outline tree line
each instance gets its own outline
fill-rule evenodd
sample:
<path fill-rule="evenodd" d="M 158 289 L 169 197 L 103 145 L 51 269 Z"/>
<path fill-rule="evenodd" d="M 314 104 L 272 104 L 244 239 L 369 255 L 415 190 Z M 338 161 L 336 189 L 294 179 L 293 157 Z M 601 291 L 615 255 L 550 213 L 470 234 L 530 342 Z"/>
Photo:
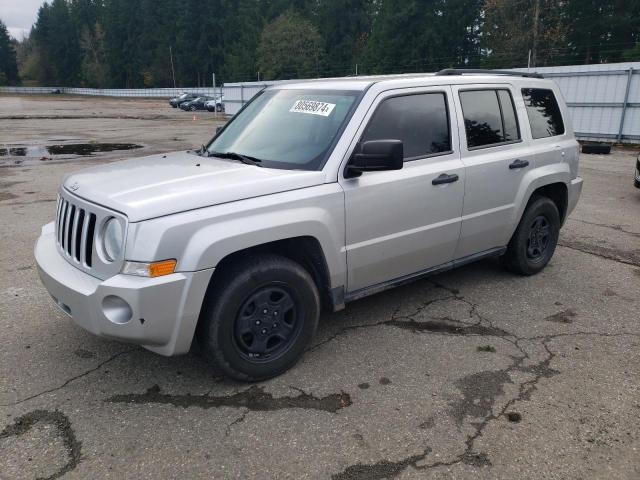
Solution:
<path fill-rule="evenodd" d="M 213 72 L 219 82 L 431 71 L 446 67 L 497 68 L 615 62 L 640 59 L 640 0 L 207 0 L 53 0 L 39 8 L 37 20 L 28 37 L 20 42 L 11 41 L 0 21 L 0 83 L 19 83 L 18 70 L 22 81 L 47 85 L 128 88 L 211 85 Z"/>

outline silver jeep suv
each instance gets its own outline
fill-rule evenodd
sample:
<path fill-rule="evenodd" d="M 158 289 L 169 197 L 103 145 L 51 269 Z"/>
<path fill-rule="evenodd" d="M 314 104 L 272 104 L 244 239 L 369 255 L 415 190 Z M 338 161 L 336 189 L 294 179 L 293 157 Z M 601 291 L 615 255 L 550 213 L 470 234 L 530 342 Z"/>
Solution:
<path fill-rule="evenodd" d="M 446 70 L 437 74 L 353 78 L 302 82 L 270 87 L 256 96 L 200 151 L 184 151 L 133 159 L 88 169 L 68 176 L 60 187 L 56 220 L 44 226 L 34 251 L 42 281 L 58 305 L 82 327 L 100 336 L 136 343 L 162 355 L 186 354 L 195 337 L 212 362 L 229 376 L 252 382 L 278 375 L 294 365 L 311 342 L 322 307 L 336 312 L 351 301 L 421 277 L 490 256 L 499 256 L 510 271 L 529 276 L 543 269 L 554 253 L 562 223 L 576 205 L 583 184 L 578 174 L 578 148 L 561 95 L 553 82 L 531 74 Z"/>

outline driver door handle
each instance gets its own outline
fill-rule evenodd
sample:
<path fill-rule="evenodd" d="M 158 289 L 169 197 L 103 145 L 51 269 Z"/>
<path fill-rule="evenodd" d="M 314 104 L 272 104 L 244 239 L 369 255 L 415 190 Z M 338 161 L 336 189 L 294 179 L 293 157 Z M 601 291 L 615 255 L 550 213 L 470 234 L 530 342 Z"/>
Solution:
<path fill-rule="evenodd" d="M 459 176 L 456 174 L 449 174 L 443 173 L 436 178 L 432 180 L 432 184 L 434 185 L 438 185 L 456 182 L 457 181 L 459 180 Z"/>
<path fill-rule="evenodd" d="M 526 160 L 516 159 L 509 165 L 509 169 L 518 169 L 527 167 L 529 165 L 529 161 Z"/>

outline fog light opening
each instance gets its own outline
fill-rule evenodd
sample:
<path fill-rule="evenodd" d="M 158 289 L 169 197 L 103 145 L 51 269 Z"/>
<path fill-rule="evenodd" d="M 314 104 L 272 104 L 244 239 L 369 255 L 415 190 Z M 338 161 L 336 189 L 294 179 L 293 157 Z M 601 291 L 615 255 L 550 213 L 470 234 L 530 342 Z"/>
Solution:
<path fill-rule="evenodd" d="M 105 317 L 113 323 L 121 325 L 129 322 L 132 317 L 132 310 L 130 305 L 123 299 L 117 296 L 109 295 L 102 300 L 102 310 Z"/>

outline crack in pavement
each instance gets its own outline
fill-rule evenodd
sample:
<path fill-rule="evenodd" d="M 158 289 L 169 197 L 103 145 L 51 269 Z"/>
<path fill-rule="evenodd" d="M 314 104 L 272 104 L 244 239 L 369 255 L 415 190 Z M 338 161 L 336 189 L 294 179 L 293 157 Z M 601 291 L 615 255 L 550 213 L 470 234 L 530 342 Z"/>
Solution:
<path fill-rule="evenodd" d="M 447 287 L 432 280 L 430 282 L 434 287 L 447 291 L 449 295 L 430 300 L 418 306 L 414 312 L 408 315 L 398 315 L 398 307 L 392 314 L 390 319 L 384 320 L 378 322 L 352 325 L 344 327 L 326 339 L 309 348 L 306 352 L 312 352 L 350 331 L 384 325 L 409 330 L 415 333 L 430 332 L 438 334 L 459 335 L 491 336 L 503 338 L 508 337 L 515 338 L 515 336 L 505 330 L 495 327 L 491 321 L 480 314 L 477 305 L 460 295 L 458 290 Z M 450 300 L 461 301 L 469 306 L 469 323 L 445 317 L 432 317 L 427 321 L 417 321 L 413 318 L 434 304 Z"/>
<path fill-rule="evenodd" d="M 232 428 L 236 425 L 243 422 L 250 411 L 249 409 L 245 409 L 239 417 L 238 417 L 229 424 L 227 426 L 225 429 L 225 437 L 228 437 L 231 433 Z"/>
<path fill-rule="evenodd" d="M 67 451 L 69 459 L 60 469 L 41 480 L 53 480 L 61 477 L 76 467 L 81 459 L 81 442 L 77 440 L 68 417 L 58 410 L 53 411 L 45 410 L 35 410 L 19 417 L 11 424 L 6 426 L 0 433 L 0 439 L 7 438 L 13 436 L 18 437 L 28 432 L 37 423 L 41 422 L 53 425 L 57 430 Z"/>
<path fill-rule="evenodd" d="M 630 252 L 623 252 L 614 248 L 606 247 L 595 245 L 591 245 L 585 242 L 574 240 L 566 240 L 562 239 L 558 241 L 558 245 L 562 247 L 577 251 L 620 263 L 637 267 L 640 267 L 640 251 Z"/>
<path fill-rule="evenodd" d="M 347 467 L 344 471 L 332 476 L 332 480 L 377 480 L 394 477 L 410 466 L 417 468 L 417 463 L 425 459 L 427 455 L 431 452 L 431 448 L 427 448 L 420 454 L 411 456 L 397 462 L 393 462 L 386 460 L 382 460 L 374 464 L 357 464 Z"/>
<path fill-rule="evenodd" d="M 104 402 L 146 404 L 151 403 L 171 405 L 184 408 L 195 406 L 206 409 L 224 407 L 246 408 L 250 411 L 272 411 L 291 408 L 312 409 L 334 413 L 353 404 L 348 393 L 342 392 L 328 395 L 324 397 L 318 397 L 302 392 L 297 396 L 274 397 L 270 394 L 265 392 L 263 387 L 253 386 L 243 391 L 234 394 L 223 396 L 195 395 L 179 395 L 161 394 L 159 385 L 154 385 L 143 394 L 123 394 L 115 395 L 105 400 Z"/>
<path fill-rule="evenodd" d="M 422 322 L 416 321 L 412 317 L 434 302 L 445 300 L 439 299 L 429 302 L 417 312 L 405 317 L 406 321 L 398 322 L 395 311 L 391 319 L 373 324 L 347 327 L 334 335 L 330 340 L 354 328 L 365 328 L 369 326 L 387 325 L 411 330 L 415 332 L 427 331 L 443 335 L 463 335 L 468 334 L 490 336 L 503 339 L 515 346 L 522 355 L 513 358 L 512 364 L 502 370 L 479 372 L 460 379 L 456 384 L 464 397 L 450 405 L 450 413 L 460 427 L 466 417 L 483 418 L 480 422 L 471 423 L 475 431 L 466 438 L 464 451 L 450 460 L 418 465 L 418 462 L 426 458 L 428 451 L 421 457 L 411 456 L 395 462 L 384 461 L 374 464 L 366 465 L 356 464 L 333 476 L 333 479 L 350 479 L 363 480 L 369 478 L 394 478 L 410 465 L 417 470 L 423 470 L 455 465 L 461 463 L 478 467 L 490 466 L 491 462 L 487 454 L 473 450 L 476 440 L 482 436 L 486 427 L 492 422 L 504 416 L 508 416 L 513 405 L 521 401 L 529 401 L 539 381 L 562 373 L 550 367 L 555 355 L 548 345 L 553 339 L 585 335 L 605 338 L 627 336 L 640 337 L 639 333 L 625 332 L 611 334 L 599 332 L 583 331 L 526 337 L 520 337 L 494 326 L 490 320 L 479 313 L 477 305 L 460 296 L 459 291 L 436 282 L 432 282 L 435 287 L 443 289 L 451 293 L 448 299 L 454 298 L 470 305 L 470 316 L 479 319 L 473 323 L 466 323 L 443 318 Z M 494 412 L 495 399 L 504 394 L 503 384 L 514 383 L 509 374 L 515 371 L 532 374 L 533 378 L 519 384 L 517 395 L 507 400 L 499 411 Z M 545 358 L 534 365 L 523 365 L 531 357 L 520 343 L 525 341 L 537 342 L 545 349 Z M 371 476 L 378 465 L 389 466 L 389 470 L 382 476 Z"/>
<path fill-rule="evenodd" d="M 612 224 L 602 224 L 594 222 L 591 222 L 579 219 L 570 218 L 566 220 L 569 221 L 577 222 L 589 225 L 602 227 L 611 229 L 629 235 L 640 238 L 640 233 L 631 231 L 624 229 L 622 225 Z"/>
<path fill-rule="evenodd" d="M 96 366 L 80 374 L 73 376 L 60 385 L 31 395 L 14 402 L 0 404 L 0 407 L 5 407 L 14 406 L 28 401 L 49 393 L 63 389 L 71 383 L 96 371 L 119 357 L 123 355 L 141 349 L 137 347 L 135 348 L 129 349 L 116 353 Z"/>

